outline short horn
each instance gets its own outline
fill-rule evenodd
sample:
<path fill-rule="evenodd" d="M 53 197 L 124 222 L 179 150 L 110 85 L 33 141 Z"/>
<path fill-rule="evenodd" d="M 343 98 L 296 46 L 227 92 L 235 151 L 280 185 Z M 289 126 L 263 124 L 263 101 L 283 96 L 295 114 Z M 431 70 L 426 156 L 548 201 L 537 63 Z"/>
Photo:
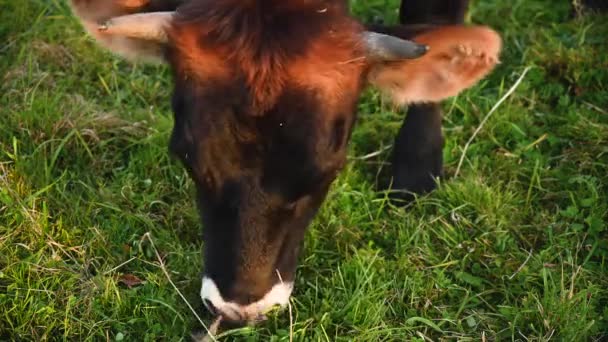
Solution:
<path fill-rule="evenodd" d="M 363 41 L 367 49 L 367 57 L 371 59 L 383 61 L 391 61 L 417 58 L 422 56 L 429 50 L 428 46 L 419 44 L 412 41 L 402 39 L 393 36 L 382 34 L 376 32 L 366 31 L 363 35 Z"/>
<path fill-rule="evenodd" d="M 166 29 L 172 21 L 175 12 L 149 12 L 115 17 L 110 19 L 98 27 L 99 31 L 103 33 L 108 34 L 159 42 L 160 43 L 168 43 L 168 38 Z"/>

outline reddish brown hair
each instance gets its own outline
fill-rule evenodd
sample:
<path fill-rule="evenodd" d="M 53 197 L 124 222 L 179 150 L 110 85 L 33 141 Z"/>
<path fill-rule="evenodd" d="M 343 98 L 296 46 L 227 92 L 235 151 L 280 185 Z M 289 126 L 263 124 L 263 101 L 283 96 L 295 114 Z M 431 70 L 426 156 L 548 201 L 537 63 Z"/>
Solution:
<path fill-rule="evenodd" d="M 183 75 L 193 74 L 202 79 L 237 79 L 242 78 L 250 92 L 250 115 L 260 115 L 272 108 L 287 82 L 295 82 L 304 87 L 310 87 L 337 95 L 346 90 L 336 89 L 342 86 L 360 85 L 351 79 L 362 65 L 356 62 L 362 54 L 358 49 L 359 42 L 356 36 L 363 28 L 348 15 L 347 1 L 306 0 L 285 1 L 281 0 L 252 1 L 234 0 L 204 0 L 190 2 L 180 8 L 169 34 L 178 55 L 174 60 L 179 73 Z"/>

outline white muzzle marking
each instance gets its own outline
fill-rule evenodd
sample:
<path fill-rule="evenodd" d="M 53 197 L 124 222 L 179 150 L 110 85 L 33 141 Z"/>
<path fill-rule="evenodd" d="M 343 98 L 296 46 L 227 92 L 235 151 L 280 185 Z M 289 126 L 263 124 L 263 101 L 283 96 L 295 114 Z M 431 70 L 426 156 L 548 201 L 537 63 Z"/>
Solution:
<path fill-rule="evenodd" d="M 201 297 L 206 306 L 207 306 L 206 300 L 212 303 L 214 307 L 218 310 L 220 314 L 233 321 L 252 321 L 257 319 L 275 305 L 279 305 L 283 307 L 287 305 L 293 289 L 293 282 L 278 283 L 273 286 L 270 291 L 265 294 L 263 298 L 256 302 L 246 305 L 242 305 L 232 302 L 226 302 L 223 298 L 215 283 L 211 278 L 205 276 L 202 278 Z M 206 307 L 211 311 L 211 308 Z"/>

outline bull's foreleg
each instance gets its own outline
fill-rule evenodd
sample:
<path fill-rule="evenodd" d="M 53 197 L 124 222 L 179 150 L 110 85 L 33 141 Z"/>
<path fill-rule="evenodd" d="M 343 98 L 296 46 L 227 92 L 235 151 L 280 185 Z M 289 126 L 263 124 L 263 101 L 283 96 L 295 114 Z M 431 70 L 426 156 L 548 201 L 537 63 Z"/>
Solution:
<path fill-rule="evenodd" d="M 392 189 L 400 191 L 394 196 L 403 199 L 413 199 L 411 193 L 424 193 L 433 190 L 436 185 L 435 179 L 442 175 L 443 162 L 442 151 L 444 144 L 444 139 L 442 133 L 442 110 L 438 104 L 412 105 L 395 140 L 392 159 L 393 180 Z"/>
<path fill-rule="evenodd" d="M 392 157 L 393 175 L 392 189 L 400 191 L 396 197 L 408 199 L 413 197 L 407 193 L 426 193 L 436 188 L 436 178 L 442 177 L 443 163 L 442 151 L 444 144 L 442 129 L 442 110 L 439 103 L 431 103 L 429 104 L 418 104 L 410 106 L 403 124 L 396 138 Z M 452 1 L 438 0 L 403 0 L 400 9 L 400 20 L 403 25 L 431 24 L 444 25 L 463 23 L 469 0 L 456 0 Z"/>

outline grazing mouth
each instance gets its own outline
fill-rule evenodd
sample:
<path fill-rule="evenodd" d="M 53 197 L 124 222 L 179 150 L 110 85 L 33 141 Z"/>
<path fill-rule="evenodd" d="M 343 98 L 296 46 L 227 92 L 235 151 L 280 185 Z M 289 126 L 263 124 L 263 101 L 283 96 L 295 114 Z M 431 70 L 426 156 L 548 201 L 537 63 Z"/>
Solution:
<path fill-rule="evenodd" d="M 211 324 L 200 329 L 193 331 L 191 334 L 192 341 L 197 342 L 207 342 L 216 341 L 216 336 L 224 331 L 241 328 L 245 326 L 254 326 L 266 320 L 267 320 L 267 314 L 271 312 L 283 308 L 278 304 L 276 304 L 264 313 L 257 315 L 255 319 L 249 320 L 241 320 L 239 321 L 229 320 L 220 314 L 215 317 Z"/>
<path fill-rule="evenodd" d="M 283 282 L 275 284 L 260 300 L 247 305 L 243 305 L 230 301 L 224 299 L 214 281 L 208 277 L 203 277 L 201 291 L 200 295 L 206 308 L 213 314 L 226 320 L 244 325 L 257 323 L 266 319 L 266 314 L 276 308 L 280 308 L 287 305 L 293 288 L 293 282 Z"/>

